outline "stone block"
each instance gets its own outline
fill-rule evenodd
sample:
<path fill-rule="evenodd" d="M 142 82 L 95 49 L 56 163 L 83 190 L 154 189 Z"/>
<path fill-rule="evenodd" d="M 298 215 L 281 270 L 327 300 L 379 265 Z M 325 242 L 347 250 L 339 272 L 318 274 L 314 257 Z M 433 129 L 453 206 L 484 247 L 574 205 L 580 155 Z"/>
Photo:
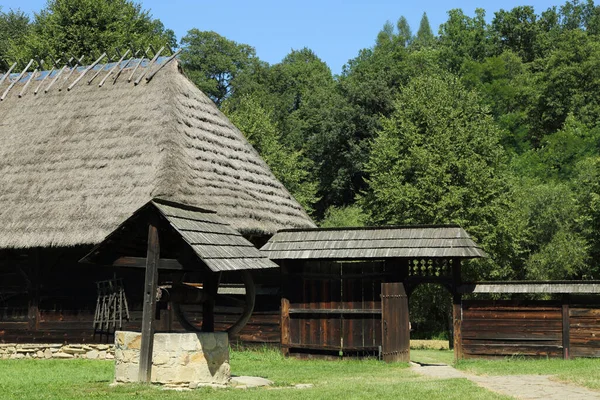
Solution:
<path fill-rule="evenodd" d="M 91 350 L 86 353 L 86 358 L 89 359 L 98 359 L 99 353 L 97 350 Z"/>
<path fill-rule="evenodd" d="M 62 352 L 56 352 L 52 354 L 53 359 L 54 358 L 63 359 L 69 359 L 74 358 L 74 355 Z"/>
<path fill-rule="evenodd" d="M 227 333 L 187 333 L 155 334 L 153 350 L 153 363 L 151 377 L 152 382 L 164 384 L 187 384 L 191 383 L 222 384 L 227 383 L 231 375 L 230 371 Z M 141 340 L 141 334 L 134 332 L 119 332 L 115 335 L 116 357 L 115 378 L 116 382 L 127 382 L 136 381 L 139 361 L 139 344 Z"/>

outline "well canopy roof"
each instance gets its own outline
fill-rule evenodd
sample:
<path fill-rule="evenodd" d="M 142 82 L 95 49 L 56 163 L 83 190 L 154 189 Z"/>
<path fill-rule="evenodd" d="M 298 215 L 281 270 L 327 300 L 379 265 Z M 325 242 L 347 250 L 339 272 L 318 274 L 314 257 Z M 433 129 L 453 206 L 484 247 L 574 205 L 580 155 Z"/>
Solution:
<path fill-rule="evenodd" d="M 487 257 L 486 253 L 478 246 L 460 226 L 454 225 L 436 225 L 434 226 L 389 226 L 383 227 L 282 230 L 272 237 L 261 249 L 270 258 L 274 260 L 297 259 L 334 259 L 338 260 L 353 259 L 423 258 L 470 258 Z"/>
<path fill-rule="evenodd" d="M 147 246 L 146 233 L 150 222 L 156 224 L 159 229 L 161 248 L 161 256 L 166 255 L 182 260 L 187 256 L 182 246 L 188 246 L 196 257 L 204 263 L 211 271 L 216 272 L 256 269 L 277 268 L 277 264 L 271 261 L 252 244 L 214 212 L 191 206 L 158 199 L 153 199 L 134 213 L 80 261 L 91 263 L 109 264 L 119 257 L 137 256 L 143 254 Z"/>
<path fill-rule="evenodd" d="M 146 72 L 148 77 L 166 59 L 160 59 L 152 66 L 145 60 L 129 81 L 137 62 L 119 65 L 124 70 L 119 75 L 115 72 L 98 87 L 115 64 L 98 65 L 69 90 L 70 86 L 85 69 L 79 68 L 71 72 L 68 68 L 55 80 L 59 71 L 27 73 L 17 83 L 18 74 L 13 74 L 0 84 L 0 94 L 5 95 L 0 105 L 0 248 L 17 248 L 97 244 L 130 215 L 153 198 L 158 197 L 214 210 L 225 222 L 244 234 L 272 234 L 281 228 L 314 227 L 313 223 L 299 204 L 273 175 L 265 163 L 240 132 L 194 84 L 185 77 L 176 59 L 168 63 L 147 82 L 144 78 L 136 85 L 138 75 Z M 88 84 L 99 70 L 98 76 Z"/>

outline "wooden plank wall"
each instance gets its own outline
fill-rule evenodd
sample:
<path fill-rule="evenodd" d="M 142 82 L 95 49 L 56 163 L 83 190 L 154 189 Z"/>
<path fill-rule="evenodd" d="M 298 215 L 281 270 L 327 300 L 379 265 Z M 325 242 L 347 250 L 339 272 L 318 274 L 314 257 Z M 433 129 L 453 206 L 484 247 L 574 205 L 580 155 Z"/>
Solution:
<path fill-rule="evenodd" d="M 285 267 L 283 296 L 287 312 L 281 319 L 290 325 L 282 328 L 286 333 L 282 340 L 283 353 L 338 355 L 340 351 L 344 354 L 356 353 L 367 354 L 378 354 L 381 343 L 381 282 L 391 281 L 398 272 L 398 268 L 391 269 L 381 262 L 378 263 L 311 261 L 298 266 Z"/>
<path fill-rule="evenodd" d="M 523 303 L 512 301 L 462 301 L 462 349 L 464 358 L 491 357 L 516 355 L 562 357 L 563 353 L 562 340 L 562 306 L 558 303 L 543 302 Z"/>
<path fill-rule="evenodd" d="M 473 300 L 462 302 L 462 345 L 464 358 L 487 358 L 513 356 L 552 357 L 570 358 L 579 357 L 600 357 L 600 305 L 587 302 L 578 304 L 574 302 L 570 304 L 568 300 L 562 301 L 489 301 Z"/>

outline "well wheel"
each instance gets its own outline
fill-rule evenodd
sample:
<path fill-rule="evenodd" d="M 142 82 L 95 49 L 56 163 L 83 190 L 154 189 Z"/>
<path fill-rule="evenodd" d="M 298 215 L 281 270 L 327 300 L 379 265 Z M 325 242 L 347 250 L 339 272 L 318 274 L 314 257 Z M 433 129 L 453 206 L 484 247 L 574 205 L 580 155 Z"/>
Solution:
<path fill-rule="evenodd" d="M 243 310 L 240 316 L 226 331 L 230 338 L 238 334 L 247 323 L 251 316 L 254 309 L 256 292 L 254 282 L 252 276 L 249 271 L 244 270 L 240 271 L 242 280 L 245 290 L 244 300 L 240 300 L 231 296 L 218 294 L 214 297 L 205 293 L 200 297 L 204 297 L 204 301 L 213 301 L 218 304 L 223 303 L 241 307 Z M 202 332 L 202 329 L 190 321 L 181 306 L 180 302 L 173 302 L 172 307 L 174 314 L 184 329 L 193 332 Z"/>

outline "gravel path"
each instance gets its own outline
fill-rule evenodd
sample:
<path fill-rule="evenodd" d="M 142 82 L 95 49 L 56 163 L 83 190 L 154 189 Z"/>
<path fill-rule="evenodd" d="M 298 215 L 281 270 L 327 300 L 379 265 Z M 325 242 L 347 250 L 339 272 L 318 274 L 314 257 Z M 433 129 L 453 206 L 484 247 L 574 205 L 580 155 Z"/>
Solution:
<path fill-rule="evenodd" d="M 480 386 L 492 391 L 519 399 L 530 400 L 544 399 L 555 400 L 585 400 L 600 399 L 600 393 L 581 387 L 573 385 L 561 383 L 550 380 L 548 375 L 522 375 L 500 376 L 483 376 L 468 374 L 447 365 L 421 365 L 413 363 L 411 370 L 422 375 L 437 379 L 467 378 Z"/>

